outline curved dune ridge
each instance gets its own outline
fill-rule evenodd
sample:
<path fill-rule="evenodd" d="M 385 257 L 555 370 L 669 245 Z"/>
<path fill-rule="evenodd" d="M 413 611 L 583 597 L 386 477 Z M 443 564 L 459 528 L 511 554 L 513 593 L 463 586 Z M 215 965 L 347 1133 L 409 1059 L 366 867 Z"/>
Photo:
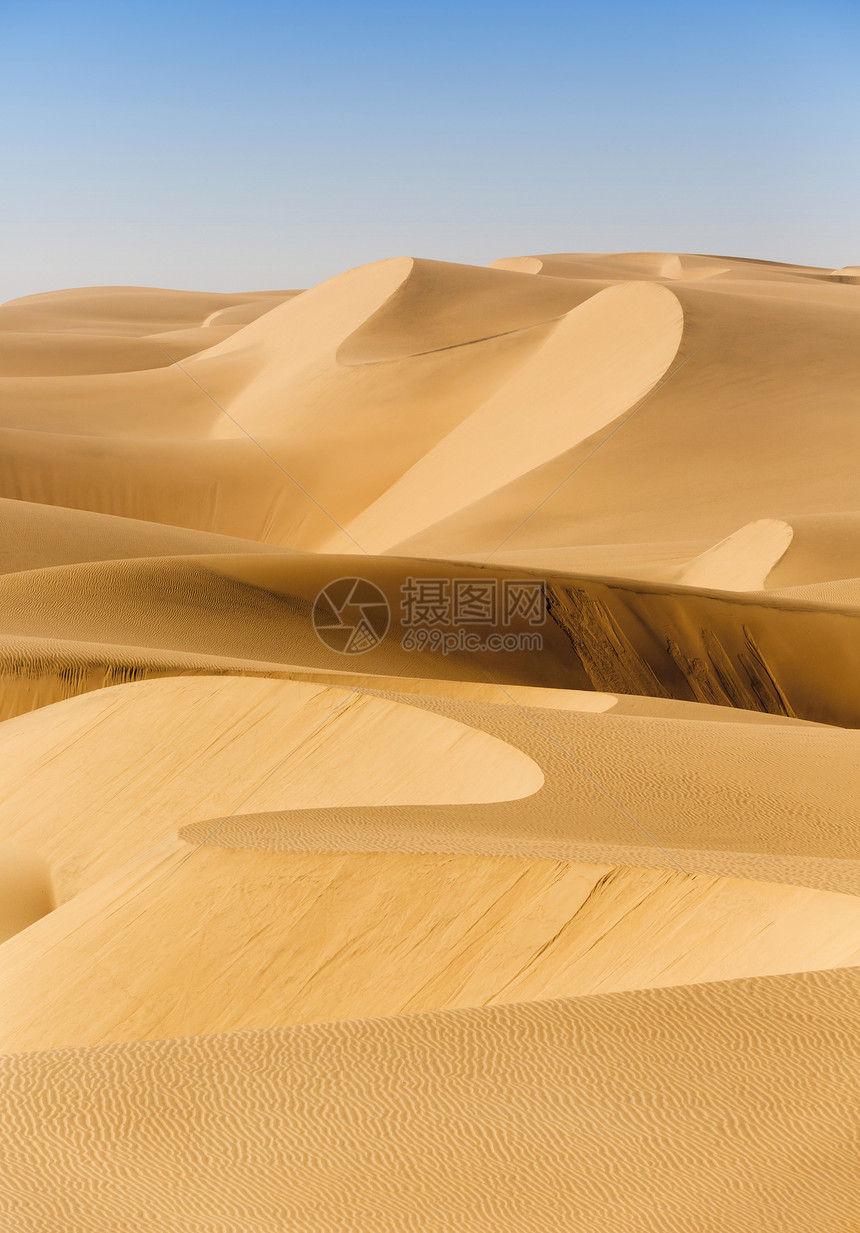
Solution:
<path fill-rule="evenodd" d="M 3 837 L 34 846 L 50 859 L 62 899 L 70 898 L 173 832 L 177 809 L 187 824 L 222 807 L 228 813 L 252 803 L 257 808 L 479 803 L 531 795 L 542 786 L 543 776 L 536 762 L 496 737 L 438 713 L 351 689 L 294 681 L 223 677 L 145 681 L 97 691 L 7 722 L 0 729 L 2 744 Z M 368 758 L 368 747 L 381 751 L 400 739 L 413 748 L 408 765 Z"/>
<path fill-rule="evenodd" d="M 306 290 L 224 293 L 100 287 L 63 290 L 0 304 L 0 1104 L 0 1224 L 21 1233 L 320 1230 L 570 1230 L 642 1233 L 854 1233 L 859 1199 L 857 973 L 860 968 L 860 847 L 856 808 L 860 746 L 860 499 L 857 482 L 860 303 L 855 266 L 835 271 L 715 255 L 641 253 L 517 255 L 480 267 L 403 256 L 372 262 Z M 340 595 L 373 595 L 383 634 L 359 602 L 338 609 Z"/>
<path fill-rule="evenodd" d="M 698 556 L 681 570 L 680 579 L 685 585 L 736 591 L 764 589 L 768 576 L 788 549 L 793 537 L 793 528 L 783 520 L 768 519 L 749 524 Z"/>
<path fill-rule="evenodd" d="M 601 291 L 569 314 L 516 377 L 420 460 L 383 498 L 350 525 L 358 541 L 377 551 L 390 546 L 384 529 L 395 528 L 401 540 L 466 507 L 570 449 L 628 412 L 664 375 L 680 345 L 683 323 L 682 310 L 673 296 L 660 286 L 631 284 Z"/>
<path fill-rule="evenodd" d="M 540 708 L 536 721 L 519 705 L 376 693 L 307 684 L 229 679 L 140 682 L 78 698 L 6 724 L 7 836 L 47 852 L 65 905 L 0 952 L 0 983 L 12 994 L 27 973 L 32 996 L 6 1012 L 2 1046 L 10 1051 L 383 1014 L 789 970 L 851 962 L 860 946 L 860 899 L 831 890 L 856 875 L 854 859 L 803 862 L 811 854 L 855 851 L 853 836 L 834 830 L 839 767 L 856 760 L 856 742 L 826 728 L 797 727 L 787 748 L 771 727 Z M 737 815 L 748 790 L 741 775 L 734 786 L 716 768 L 758 759 L 757 833 L 743 836 Z M 98 1012 L 79 998 L 79 976 L 69 956 L 98 958 Z M 806 781 L 772 801 L 780 775 L 771 766 L 779 752 L 807 768 Z M 749 871 L 779 879 L 784 885 L 736 878 L 738 852 L 707 852 L 720 839 L 749 851 Z M 384 756 L 394 739 L 410 740 L 415 750 L 408 778 Z M 193 956 L 199 978 L 178 1001 L 174 993 Z M 206 816 L 223 781 L 226 817 Z M 641 785 L 633 794 L 615 779 L 619 765 Z M 287 796 L 291 810 L 246 816 L 248 807 L 272 810 Z M 458 800 L 451 779 L 469 784 L 466 800 Z M 259 963 L 266 955 L 267 991 L 260 989 Z M 192 820 L 175 836 L 175 811 Z M 323 925 L 335 903 L 340 924 Z"/>

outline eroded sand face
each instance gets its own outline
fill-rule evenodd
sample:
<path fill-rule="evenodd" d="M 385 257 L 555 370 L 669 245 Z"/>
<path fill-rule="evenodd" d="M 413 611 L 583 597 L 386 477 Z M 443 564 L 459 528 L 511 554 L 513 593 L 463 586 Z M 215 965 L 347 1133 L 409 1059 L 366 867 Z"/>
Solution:
<path fill-rule="evenodd" d="M 399 257 L 347 272 L 309 290 L 218 295 L 142 288 L 85 288 L 0 305 L 0 1062 L 4 1127 L 0 1212 L 15 1231 L 211 1230 L 666 1230 L 854 1233 L 859 1208 L 857 967 L 860 963 L 860 482 L 860 296 L 856 266 L 833 271 L 693 254 L 524 255 L 481 268 Z M 416 644 L 410 596 L 434 594 L 436 609 L 416 622 L 431 636 Z M 494 602 L 482 615 L 450 605 L 479 583 Z M 503 612 L 503 597 L 525 581 L 541 602 Z"/>

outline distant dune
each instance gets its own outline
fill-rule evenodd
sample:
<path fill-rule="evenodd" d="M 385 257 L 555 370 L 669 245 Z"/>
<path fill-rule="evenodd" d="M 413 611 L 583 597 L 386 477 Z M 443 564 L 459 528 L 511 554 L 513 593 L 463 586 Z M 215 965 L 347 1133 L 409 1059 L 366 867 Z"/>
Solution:
<path fill-rule="evenodd" d="M 102 287 L 61 290 L 0 304 L 0 1060 L 2 1225 L 18 1233 L 324 1230 L 856 1233 L 860 1191 L 857 977 L 860 961 L 860 266 L 822 269 L 711 255 L 553 253 L 502 258 L 484 267 L 399 257 L 352 269 L 308 290 L 225 293 Z"/>

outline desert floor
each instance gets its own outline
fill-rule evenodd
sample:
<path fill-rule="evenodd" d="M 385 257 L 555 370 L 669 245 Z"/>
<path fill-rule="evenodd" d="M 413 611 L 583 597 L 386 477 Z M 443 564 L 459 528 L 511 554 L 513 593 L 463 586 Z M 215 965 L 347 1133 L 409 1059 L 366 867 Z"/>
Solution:
<path fill-rule="evenodd" d="M 598 1233 L 858 1233 L 860 1201 L 860 266 L 830 270 L 714 256 L 631 253 L 508 257 L 485 268 L 398 257 L 351 270 L 310 289 L 224 294 L 123 287 L 60 290 L 0 304 L 0 1212 L 9 1233 L 575 1232 Z"/>

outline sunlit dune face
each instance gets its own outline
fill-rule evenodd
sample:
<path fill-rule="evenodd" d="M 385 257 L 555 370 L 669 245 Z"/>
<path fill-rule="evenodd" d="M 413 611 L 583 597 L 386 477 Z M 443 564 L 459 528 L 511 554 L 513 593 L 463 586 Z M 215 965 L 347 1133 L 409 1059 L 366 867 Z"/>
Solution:
<path fill-rule="evenodd" d="M 850 1233 L 860 1206 L 856 1160 L 860 848 L 856 808 L 860 746 L 859 272 L 703 254 L 573 252 L 502 257 L 485 267 L 408 257 L 371 261 L 302 291 L 195 292 L 143 287 L 83 287 L 0 304 L 0 1106 L 9 1144 L 0 1181 L 0 1208 L 21 1231 L 203 1230 L 536 1230 Z"/>

